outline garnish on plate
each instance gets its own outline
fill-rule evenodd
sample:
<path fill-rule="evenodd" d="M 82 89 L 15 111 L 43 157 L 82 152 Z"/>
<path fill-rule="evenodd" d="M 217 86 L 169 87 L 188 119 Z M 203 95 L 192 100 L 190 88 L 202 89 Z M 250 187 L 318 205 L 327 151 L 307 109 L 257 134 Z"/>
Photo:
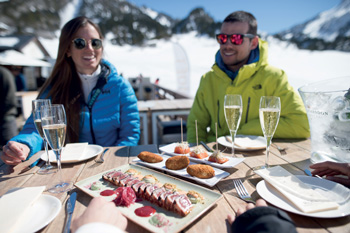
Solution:
<path fill-rule="evenodd" d="M 216 162 L 217 163 L 222 164 L 228 161 L 229 159 L 223 155 L 223 153 L 218 150 L 214 151 L 212 155 L 208 158 L 208 161 L 212 162 Z"/>
<path fill-rule="evenodd" d="M 196 148 L 191 151 L 190 156 L 191 157 L 201 159 L 208 157 L 208 153 L 202 148 L 198 146 Z"/>
<path fill-rule="evenodd" d="M 192 190 L 190 191 L 186 194 L 189 199 L 190 200 L 192 204 L 203 203 L 204 203 L 204 197 L 202 195 L 195 191 Z"/>

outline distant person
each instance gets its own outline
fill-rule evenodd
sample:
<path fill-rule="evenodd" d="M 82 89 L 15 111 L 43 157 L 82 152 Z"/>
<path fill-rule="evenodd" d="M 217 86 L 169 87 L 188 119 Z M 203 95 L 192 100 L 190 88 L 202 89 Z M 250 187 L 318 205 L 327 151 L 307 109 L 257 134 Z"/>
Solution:
<path fill-rule="evenodd" d="M 97 144 L 105 147 L 114 146 L 134 146 L 138 144 L 140 133 L 140 122 L 136 96 L 129 82 L 122 77 L 118 75 L 116 68 L 109 62 L 102 59 L 103 49 L 102 34 L 98 26 L 86 17 L 77 17 L 66 23 L 61 32 L 59 43 L 58 55 L 52 73 L 39 92 L 38 98 L 50 98 L 53 104 L 63 104 L 67 115 L 67 143 L 84 142 L 91 144 Z M 26 159 L 42 149 L 43 141 L 35 129 L 32 115 L 30 116 L 19 135 L 11 139 L 3 148 L 4 154 L 0 157 L 5 163 L 15 165 Z"/>
<path fill-rule="evenodd" d="M 317 175 L 322 177 L 326 175 L 326 179 L 342 184 L 350 188 L 350 163 L 340 163 L 328 161 L 324 162 L 323 162 L 310 165 L 310 168 L 315 170 L 312 171 L 312 175 L 316 176 Z M 345 176 L 346 177 L 341 177 L 341 176 Z M 338 176 L 341 175 L 340 177 Z"/>
<path fill-rule="evenodd" d="M 13 66 L 11 69 L 11 71 L 13 74 L 15 78 L 15 80 L 17 91 L 25 91 L 29 90 L 27 88 L 26 79 L 23 73 L 22 68 L 23 67 Z"/>
<path fill-rule="evenodd" d="M 15 93 L 16 89 L 14 78 L 11 72 L 7 68 L 0 66 L 0 124 L 0 145 L 1 147 L 6 144 L 8 140 L 9 140 L 13 137 L 18 134 L 17 124 L 16 123 L 17 105 L 17 101 Z"/>
<path fill-rule="evenodd" d="M 273 67 L 268 64 L 267 53 L 268 46 L 266 42 L 260 39 L 257 35 L 257 22 L 254 16 L 248 12 L 240 11 L 232 13 L 225 18 L 221 27 L 221 31 L 216 37 L 219 44 L 220 48 L 215 57 L 215 63 L 210 71 L 202 76 L 187 122 L 188 129 L 187 134 L 189 142 L 196 142 L 196 135 L 195 120 L 197 120 L 198 128 L 198 140 L 209 142 L 215 141 L 215 124 L 217 123 L 218 137 L 230 134 L 224 115 L 224 98 L 226 94 L 241 94 L 243 103 L 243 109 L 241 121 L 237 134 L 252 135 L 263 135 L 259 119 L 259 104 L 261 96 L 278 96 L 281 100 L 281 113 L 279 123 L 273 138 L 306 138 L 310 136 L 307 115 L 302 101 L 299 95 L 288 82 L 287 76 L 283 70 Z"/>

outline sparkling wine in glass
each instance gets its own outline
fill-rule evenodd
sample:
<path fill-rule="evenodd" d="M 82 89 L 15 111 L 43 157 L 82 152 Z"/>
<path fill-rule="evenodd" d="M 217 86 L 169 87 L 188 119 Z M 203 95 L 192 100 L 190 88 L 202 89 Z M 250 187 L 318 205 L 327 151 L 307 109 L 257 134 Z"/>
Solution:
<path fill-rule="evenodd" d="M 42 138 L 44 140 L 44 144 L 47 158 L 46 163 L 45 165 L 40 168 L 37 172 L 39 174 L 49 174 L 53 173 L 57 171 L 55 167 L 51 165 L 49 157 L 48 146 L 48 144 L 45 138 L 41 122 L 41 113 L 40 111 L 42 106 L 47 106 L 51 105 L 51 103 L 50 99 L 37 99 L 32 101 L 32 106 L 33 120 L 36 128 L 39 134 Z"/>
<path fill-rule="evenodd" d="M 57 162 L 59 181 L 60 182 L 47 190 L 50 192 L 55 193 L 59 193 L 64 192 L 70 189 L 73 183 L 69 182 L 64 182 L 62 178 L 61 163 L 61 155 L 62 149 L 64 145 L 66 136 L 66 116 L 64 106 L 60 104 L 54 105 L 41 107 L 41 114 L 42 126 L 44 133 L 46 139 L 50 146 L 53 150 L 56 156 Z"/>
<path fill-rule="evenodd" d="M 232 140 L 232 156 L 234 156 L 234 143 L 237 130 L 239 126 L 241 120 L 242 110 L 242 99 L 241 95 L 234 95 L 228 94 L 230 95 L 225 95 L 224 105 L 224 109 L 226 121 L 229 129 Z"/>
<path fill-rule="evenodd" d="M 269 167 L 268 163 L 269 157 L 269 149 L 271 142 L 279 121 L 281 108 L 281 104 L 280 99 L 279 97 L 271 96 L 262 96 L 260 100 L 259 110 L 259 114 L 260 122 L 265 139 L 266 137 L 267 144 L 266 151 L 266 155 L 265 168 Z"/>

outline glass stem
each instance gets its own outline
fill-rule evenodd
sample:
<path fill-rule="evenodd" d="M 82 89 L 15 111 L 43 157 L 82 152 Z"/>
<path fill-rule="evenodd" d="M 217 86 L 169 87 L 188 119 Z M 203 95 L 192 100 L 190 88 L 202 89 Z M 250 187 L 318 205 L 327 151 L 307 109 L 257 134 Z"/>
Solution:
<path fill-rule="evenodd" d="M 267 143 L 266 152 L 266 156 L 265 167 L 268 168 L 269 168 L 269 163 L 268 165 L 269 157 L 269 150 L 271 143 L 272 137 L 266 137 Z"/>
<path fill-rule="evenodd" d="M 235 157 L 234 153 L 235 153 L 234 145 L 235 137 L 236 132 L 232 130 L 230 130 L 231 137 L 232 143 L 232 157 Z"/>
<path fill-rule="evenodd" d="M 59 170 L 57 170 L 59 174 L 59 183 L 62 183 L 63 182 L 61 170 L 61 149 L 57 150 L 54 150 L 55 152 L 57 164 L 57 169 Z"/>
<path fill-rule="evenodd" d="M 48 144 L 45 138 L 44 141 L 45 149 L 47 157 L 46 165 L 49 166 L 51 165 L 49 155 L 48 148 Z"/>

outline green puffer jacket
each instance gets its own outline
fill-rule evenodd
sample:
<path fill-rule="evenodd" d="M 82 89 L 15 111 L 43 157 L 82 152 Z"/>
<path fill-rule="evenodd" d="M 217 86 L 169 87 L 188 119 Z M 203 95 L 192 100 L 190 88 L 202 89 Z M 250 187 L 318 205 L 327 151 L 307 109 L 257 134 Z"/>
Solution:
<path fill-rule="evenodd" d="M 268 64 L 267 56 L 268 48 L 267 42 L 259 39 L 259 50 L 260 54 L 259 61 L 251 64 L 242 66 L 233 82 L 215 63 L 210 71 L 202 76 L 188 119 L 187 124 L 187 140 L 190 142 L 196 142 L 195 120 L 197 120 L 198 136 L 199 141 L 211 142 L 215 141 L 215 122 L 217 126 L 218 137 L 225 135 L 229 135 L 229 130 L 226 123 L 224 113 L 224 96 L 227 94 L 241 94 L 243 103 L 243 110 L 240 125 L 237 134 L 250 135 L 263 135 L 259 119 L 259 104 L 261 96 L 278 96 L 281 100 L 281 113 L 279 122 L 275 133 L 274 138 L 306 138 L 310 136 L 308 121 L 305 109 L 302 101 L 299 95 L 288 82 L 287 75 L 283 70 L 273 67 Z M 207 133 L 207 127 L 211 128 Z"/>

